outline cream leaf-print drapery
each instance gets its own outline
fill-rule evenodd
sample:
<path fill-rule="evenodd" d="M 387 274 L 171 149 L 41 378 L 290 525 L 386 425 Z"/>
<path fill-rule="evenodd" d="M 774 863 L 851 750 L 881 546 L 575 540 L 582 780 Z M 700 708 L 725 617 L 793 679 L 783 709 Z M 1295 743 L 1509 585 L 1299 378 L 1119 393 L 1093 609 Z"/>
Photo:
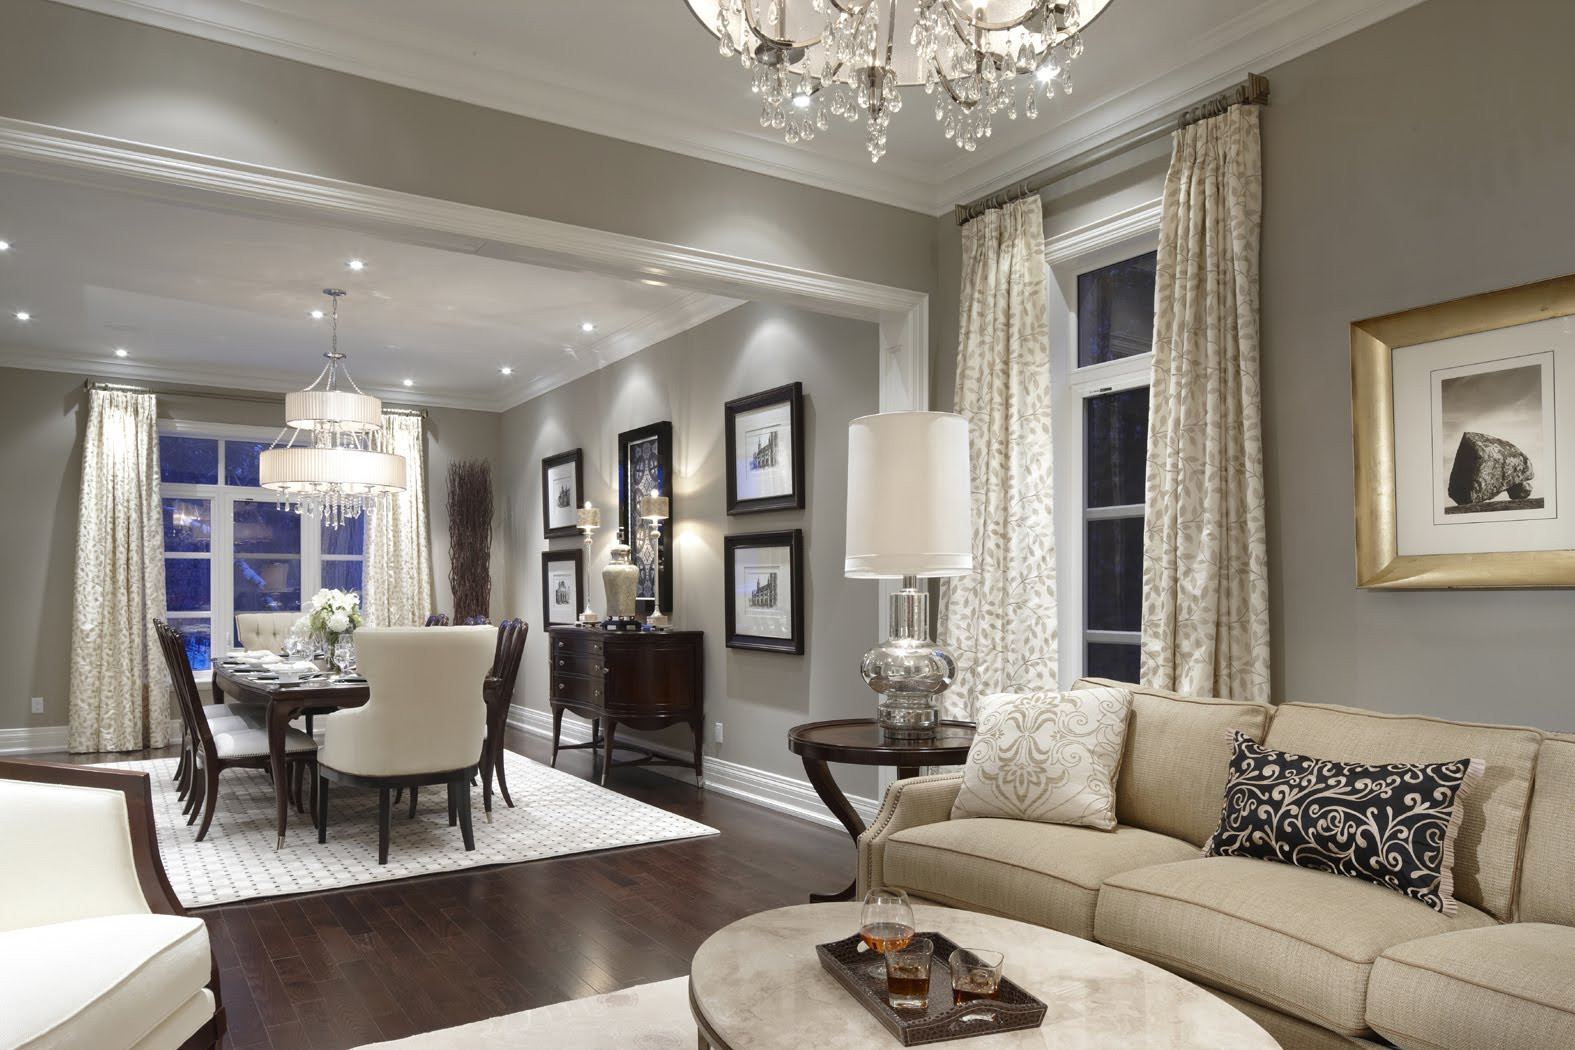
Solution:
<path fill-rule="evenodd" d="M 406 458 L 406 488 L 373 513 L 366 527 L 364 568 L 363 611 L 370 624 L 381 627 L 420 625 L 434 609 L 430 536 L 427 518 L 425 442 L 425 420 L 417 415 L 384 412 L 379 448 Z"/>
<path fill-rule="evenodd" d="M 994 693 L 1057 688 L 1056 593 L 1048 322 L 1042 203 L 1035 195 L 985 213 L 962 228 L 963 263 L 955 409 L 969 421 L 975 574 L 942 581 L 939 635 L 958 660 L 953 687 L 942 696 L 944 717 L 973 719 L 977 700 Z"/>
<path fill-rule="evenodd" d="M 143 392 L 93 389 L 88 393 L 88 418 L 83 450 L 70 661 L 68 749 L 73 752 L 121 751 L 164 746 L 167 736 L 172 691 L 150 620 L 165 612 L 164 556 L 155 396 Z"/>
<path fill-rule="evenodd" d="M 1193 695 L 1268 700 L 1270 651 L 1259 362 L 1259 249 L 1262 212 L 1262 180 L 1258 107 L 1242 105 L 1177 131 L 1165 186 L 1157 265 L 1154 354 L 1147 461 L 1141 677 L 1146 684 Z"/>

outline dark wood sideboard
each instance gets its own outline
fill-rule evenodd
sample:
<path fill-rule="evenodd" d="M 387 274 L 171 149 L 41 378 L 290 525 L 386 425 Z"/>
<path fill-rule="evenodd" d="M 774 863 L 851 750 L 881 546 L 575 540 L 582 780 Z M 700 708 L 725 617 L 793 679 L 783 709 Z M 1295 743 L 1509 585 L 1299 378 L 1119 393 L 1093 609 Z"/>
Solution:
<path fill-rule="evenodd" d="M 620 632 L 574 626 L 549 627 L 549 699 L 553 716 L 553 763 L 561 750 L 602 748 L 601 782 L 605 785 L 610 767 L 655 764 L 690 767 L 701 779 L 704 718 L 703 631 L 654 631 Z M 688 723 L 694 736 L 692 764 L 663 756 L 636 744 L 615 744 L 616 730 L 620 725 L 639 730 L 655 730 L 679 723 Z M 561 721 L 566 709 L 592 722 L 592 740 L 587 743 L 560 746 Z M 642 754 L 643 758 L 613 762 L 614 748 Z"/>

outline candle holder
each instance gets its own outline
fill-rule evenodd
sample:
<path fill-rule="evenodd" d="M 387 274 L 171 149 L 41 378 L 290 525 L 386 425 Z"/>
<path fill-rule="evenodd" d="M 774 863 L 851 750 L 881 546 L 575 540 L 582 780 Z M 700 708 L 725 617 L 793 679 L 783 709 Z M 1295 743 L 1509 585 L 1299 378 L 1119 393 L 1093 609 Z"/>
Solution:
<path fill-rule="evenodd" d="M 587 500 L 583 507 L 578 510 L 576 524 L 584 536 L 586 567 L 590 565 L 593 534 L 601 525 L 599 509 Z M 599 621 L 591 606 L 589 586 L 585 586 L 584 609 L 578 618 L 582 625 L 593 626 Z"/>
<path fill-rule="evenodd" d="M 647 625 L 656 628 L 665 628 L 670 626 L 669 618 L 662 612 L 660 604 L 661 588 L 661 549 L 660 534 L 662 521 L 670 517 L 670 503 L 668 498 L 656 493 L 641 498 L 640 509 L 641 517 L 647 521 L 654 534 L 654 546 L 656 553 L 654 568 L 653 611 L 647 619 Z"/>

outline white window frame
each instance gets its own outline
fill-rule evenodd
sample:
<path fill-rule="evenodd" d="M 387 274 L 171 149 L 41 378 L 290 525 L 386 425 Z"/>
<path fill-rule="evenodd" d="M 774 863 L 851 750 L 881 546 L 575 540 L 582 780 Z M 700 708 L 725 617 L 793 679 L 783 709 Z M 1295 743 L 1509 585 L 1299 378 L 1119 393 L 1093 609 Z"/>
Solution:
<path fill-rule="evenodd" d="M 1066 685 L 1085 675 L 1087 643 L 1138 644 L 1141 633 L 1086 630 L 1085 527 L 1088 520 L 1142 516 L 1143 505 L 1089 509 L 1084 505 L 1085 481 L 1084 412 L 1087 398 L 1150 385 L 1153 353 L 1136 355 L 1087 367 L 1077 367 L 1077 282 L 1081 274 L 1158 249 L 1159 207 L 1155 201 L 1151 207 L 1126 212 L 1046 243 L 1049 309 L 1056 514 L 1058 629 L 1060 679 Z M 1134 223 L 1134 212 L 1141 212 L 1141 218 Z"/>
<path fill-rule="evenodd" d="M 161 435 L 211 439 L 219 441 L 219 481 L 215 484 L 160 483 L 160 496 L 211 501 L 212 526 L 209 553 L 166 552 L 166 558 L 208 558 L 210 565 L 210 609 L 208 613 L 212 654 L 229 649 L 234 615 L 233 550 L 233 507 L 238 502 L 278 503 L 278 494 L 265 488 L 225 485 L 223 444 L 227 439 L 271 443 L 281 434 L 279 428 L 176 420 L 160 420 L 158 430 Z M 322 587 L 322 566 L 325 561 L 364 561 L 364 556 L 322 554 L 321 531 L 314 518 L 305 518 L 301 532 L 301 590 L 303 602 Z M 165 614 L 172 622 L 200 619 L 201 614 L 173 611 L 166 607 Z M 198 682 L 211 681 L 211 671 L 197 671 Z"/>

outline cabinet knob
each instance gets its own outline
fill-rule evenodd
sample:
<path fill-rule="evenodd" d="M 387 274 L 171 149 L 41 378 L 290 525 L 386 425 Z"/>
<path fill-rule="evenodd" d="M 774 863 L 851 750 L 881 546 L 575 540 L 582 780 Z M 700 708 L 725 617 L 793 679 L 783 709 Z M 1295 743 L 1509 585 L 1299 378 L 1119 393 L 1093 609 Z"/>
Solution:
<path fill-rule="evenodd" d="M 565 665 L 565 661 L 561 658 L 557 662 L 559 667 L 563 667 Z"/>

